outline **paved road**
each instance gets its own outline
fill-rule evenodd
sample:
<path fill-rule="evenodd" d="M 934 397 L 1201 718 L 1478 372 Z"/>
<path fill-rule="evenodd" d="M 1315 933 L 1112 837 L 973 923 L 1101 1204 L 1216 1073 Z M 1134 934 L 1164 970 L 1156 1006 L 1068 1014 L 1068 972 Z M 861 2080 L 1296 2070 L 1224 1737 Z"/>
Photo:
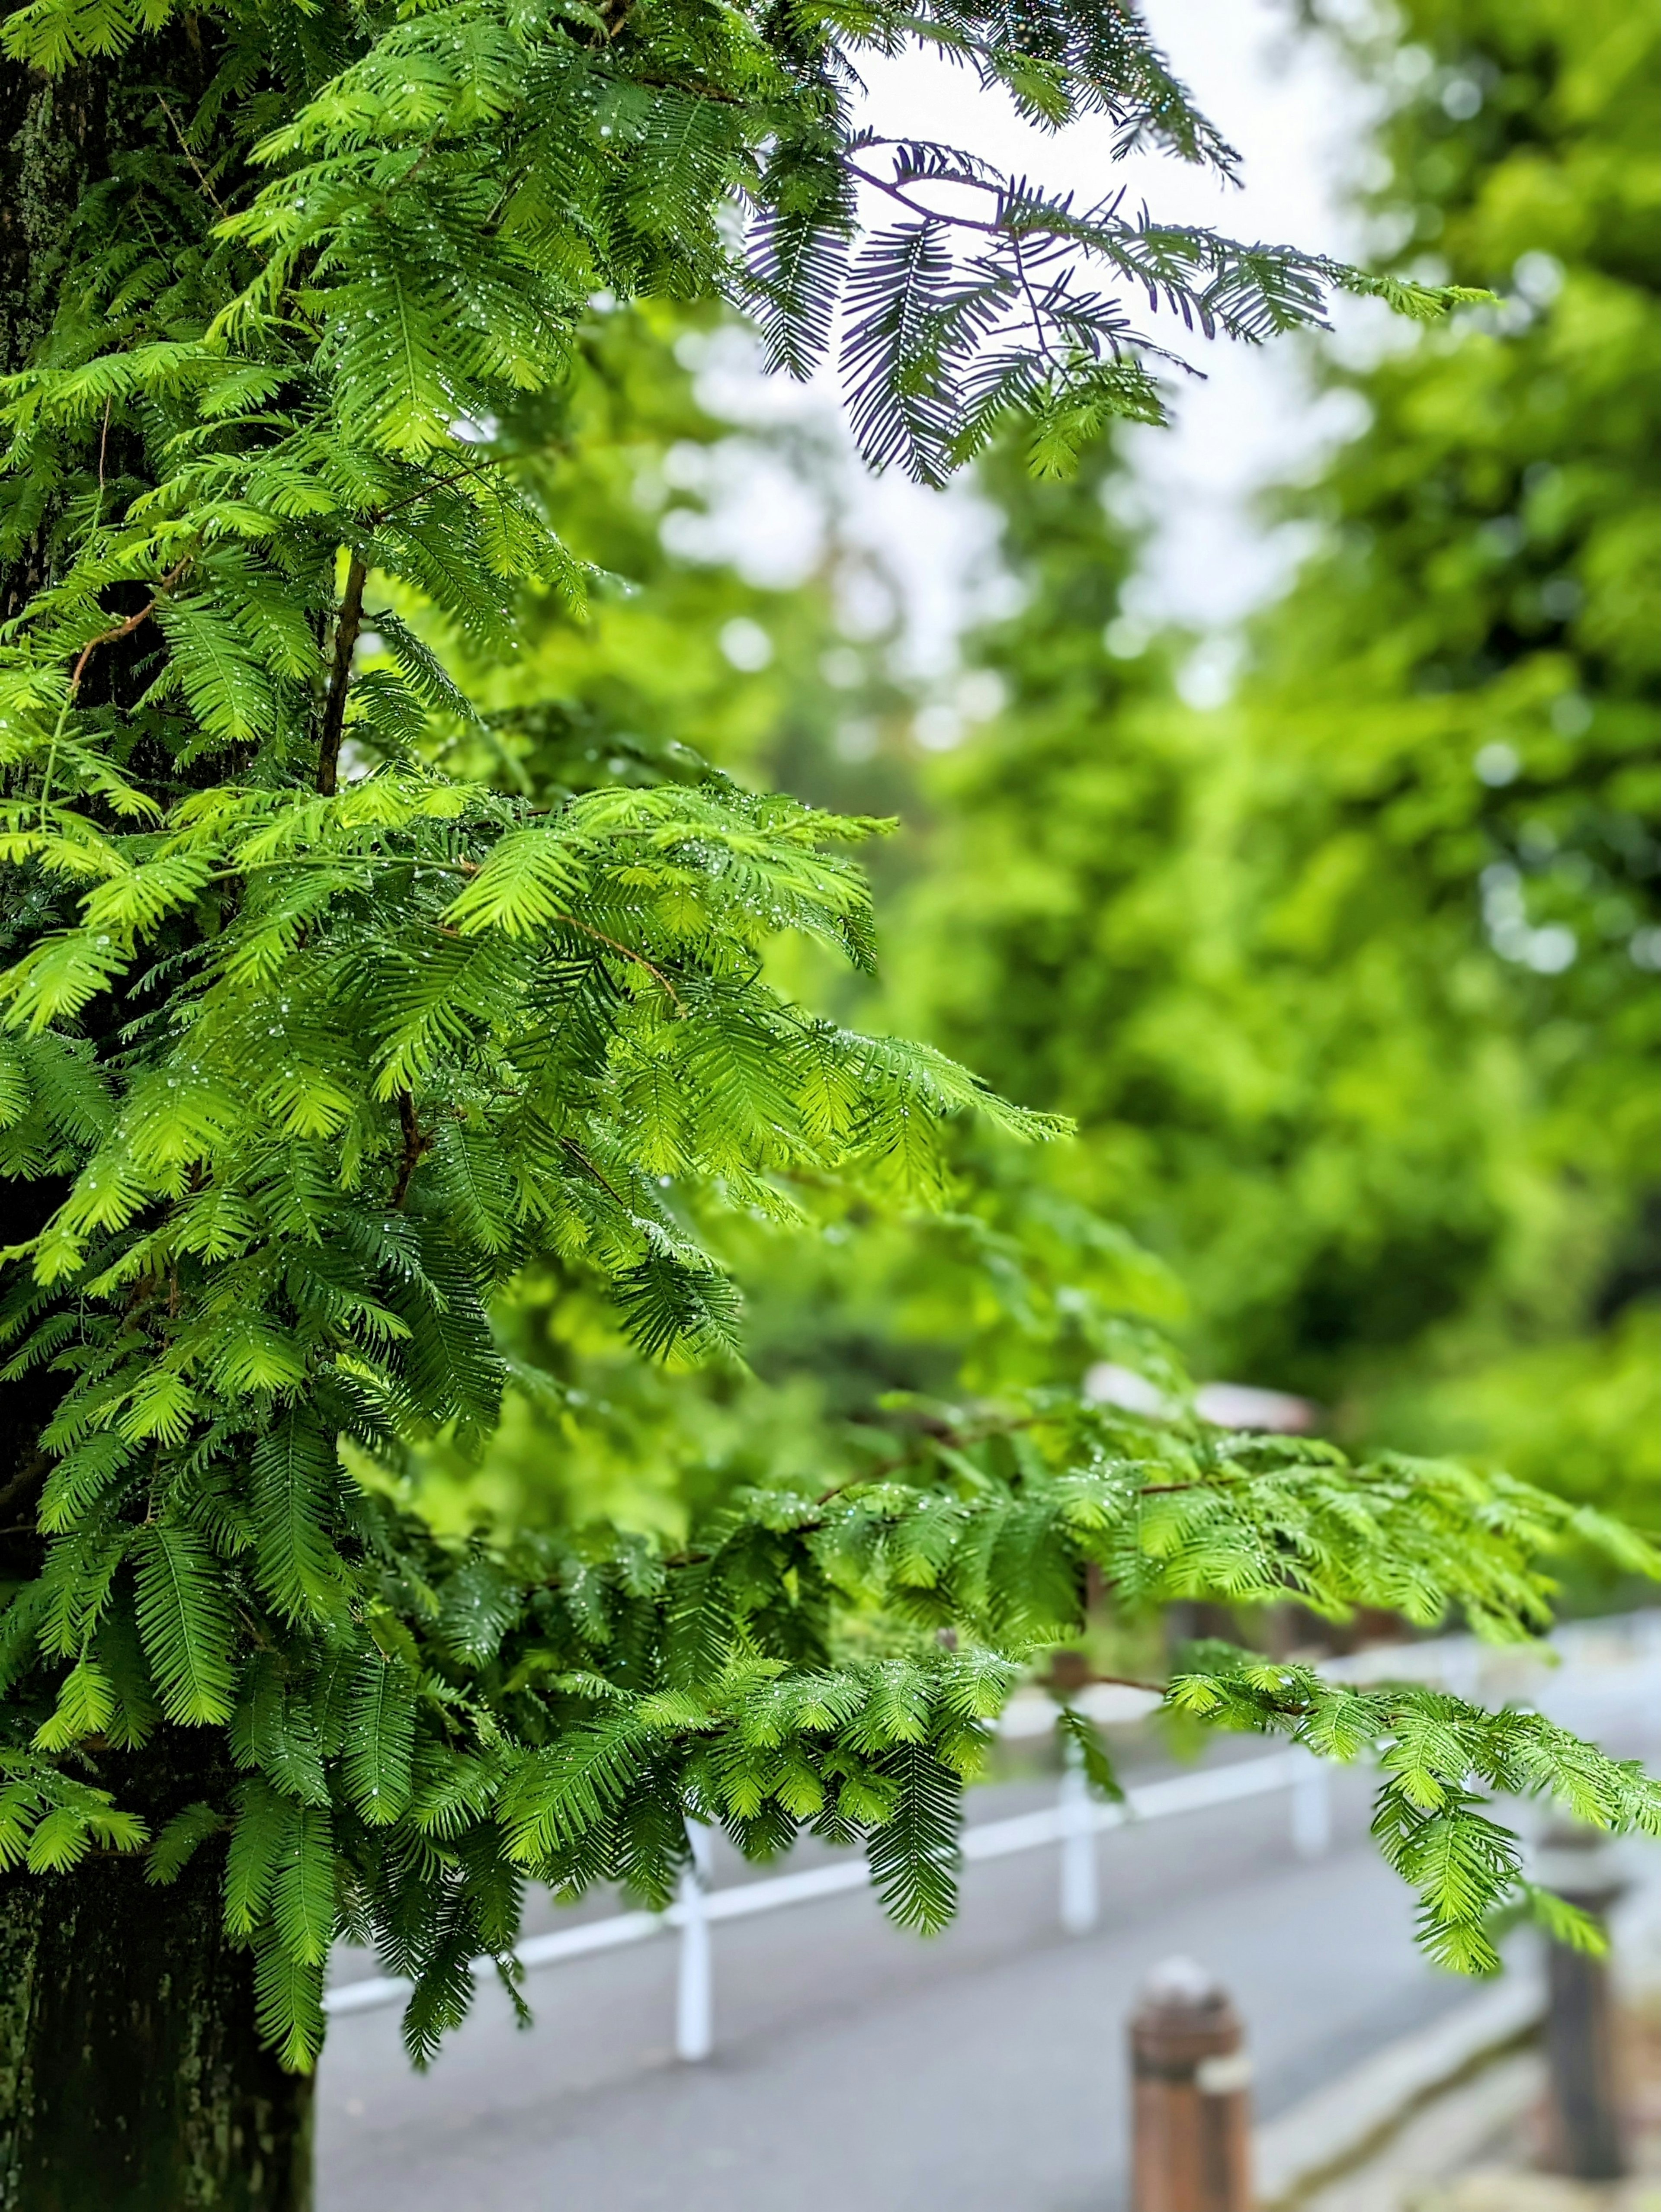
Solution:
<path fill-rule="evenodd" d="M 424 2081 L 408 2074 L 392 2011 L 344 2017 L 332 2027 L 319 2087 L 320 2212 L 1117 2212 L 1125 2161 L 1123 2025 L 1146 1971 L 1175 1950 L 1199 1958 L 1225 1978 L 1250 2024 L 1260 2117 L 1274 2114 L 1469 1992 L 1422 1965 L 1410 1944 L 1411 1900 L 1366 1844 L 1366 1779 L 1339 1781 L 1334 1850 L 1313 1866 L 1292 1857 L 1284 1798 L 1271 1797 L 1108 1834 L 1100 1840 L 1104 1915 L 1095 1935 L 1068 1940 L 1056 1931 L 1055 1854 L 1043 1850 L 970 1869 L 959 1923 L 929 1944 L 891 1931 L 866 1895 L 851 1895 L 716 1929 L 717 2056 L 698 2069 L 677 2066 L 669 2051 L 674 1951 L 669 1942 L 559 1966 L 531 1977 L 537 2027 L 521 2035 L 492 1990 Z M 1564 1688 L 1561 1715 L 1634 1750 L 1656 1740 L 1649 1713 L 1628 1684 Z"/>

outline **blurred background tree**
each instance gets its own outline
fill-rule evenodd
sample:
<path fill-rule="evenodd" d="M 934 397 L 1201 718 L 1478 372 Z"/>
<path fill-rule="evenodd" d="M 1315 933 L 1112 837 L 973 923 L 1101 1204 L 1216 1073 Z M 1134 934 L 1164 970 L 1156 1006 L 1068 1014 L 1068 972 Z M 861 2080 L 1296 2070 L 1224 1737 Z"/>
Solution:
<path fill-rule="evenodd" d="M 935 774 L 929 875 L 916 894 L 934 951 L 907 974 L 904 1008 L 1019 1096 L 1078 1115 L 1084 1139 L 1057 1172 L 1166 1255 L 1191 1292 L 1191 1350 L 1201 1369 L 1311 1393 L 1343 1432 L 1489 1455 L 1653 1523 L 1661 1496 L 1661 1208 L 1656 1167 L 1661 714 L 1657 690 L 1658 163 L 1652 136 L 1658 23 L 1653 9 L 1410 0 L 1393 35 L 1357 48 L 1357 65 L 1396 88 L 1372 213 L 1386 258 L 1493 288 L 1504 302 L 1354 368 L 1355 344 L 1322 352 L 1318 376 L 1354 393 L 1364 428 L 1278 511 L 1317 533 L 1292 591 L 1257 623 L 1235 705 L 1202 716 L 1171 703 L 1162 655 L 1113 606 L 1128 549 L 1107 508 L 1114 460 L 1062 489 L 989 473 L 1025 607 L 969 647 L 1008 687 L 1007 712 Z"/>
<path fill-rule="evenodd" d="M 518 663 L 469 678 L 490 725 L 454 733 L 457 763 L 537 793 L 690 772 L 696 758 L 818 801 L 904 817 L 877 869 L 906 959 L 885 985 L 893 1025 L 934 1036 L 1013 1097 L 1078 1117 L 1078 1143 L 1014 1161 L 982 1146 L 946 1223 L 822 1213 L 817 1239 L 734 1220 L 707 1224 L 748 1289 L 747 1367 L 670 1381 L 641 1369 L 580 1279 L 539 1277 L 502 1320 L 524 1360 L 525 1389 L 484 1465 L 434 1464 L 427 1495 L 441 1516 L 607 1513 L 662 1526 L 734 1480 L 870 1464 L 931 1407 L 1113 1360 L 1161 1372 L 1153 1323 L 1175 1328 L 1196 1371 L 1305 1393 L 1346 1441 L 1474 1452 L 1654 1526 L 1661 1492 L 1661 1187 L 1655 1167 L 1661 736 L 1655 605 L 1658 357 L 1654 14 L 1615 4 L 1412 0 L 1388 34 L 1345 33 L 1355 67 L 1390 88 L 1370 208 L 1380 261 L 1494 289 L 1502 303 L 1408 340 L 1365 329 L 1319 352 L 1313 374 L 1354 395 L 1355 435 L 1275 508 L 1313 538 L 1291 591 L 1256 623 L 1234 702 L 1206 714 L 1182 703 L 1172 675 L 1191 640 L 1149 637 L 1120 608 L 1138 549 L 1117 513 L 1126 465 L 1105 441 L 1068 483 L 1035 483 L 1010 454 L 982 466 L 1020 607 L 964 641 L 985 720 L 944 756 L 916 744 L 918 698 L 894 672 L 895 592 L 838 527 L 833 461 L 801 437 L 735 431 L 699 406 L 691 371 L 710 335 L 666 313 L 597 313 L 565 409 L 572 426 L 549 488 L 575 545 L 613 577 L 582 626 L 552 607 Z M 765 589 L 710 553 L 708 509 L 736 470 L 794 470 L 821 506 L 821 555 L 804 581 Z"/>

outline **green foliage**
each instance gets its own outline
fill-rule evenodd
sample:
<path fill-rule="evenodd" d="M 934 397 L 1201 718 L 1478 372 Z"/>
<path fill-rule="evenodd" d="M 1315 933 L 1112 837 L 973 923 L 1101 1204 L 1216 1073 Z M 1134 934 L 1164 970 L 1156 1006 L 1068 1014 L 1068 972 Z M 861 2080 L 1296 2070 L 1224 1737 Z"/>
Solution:
<path fill-rule="evenodd" d="M 1372 426 L 1338 454 L 1320 491 L 1323 548 L 1265 637 L 1259 713 L 1300 769 L 1318 749 L 1317 727 L 1345 729 L 1345 762 L 1326 771 L 1348 825 L 1366 823 L 1430 927 L 1456 921 L 1487 950 L 1505 1027 L 1529 1039 L 1523 1078 L 1535 1091 L 1534 1164 L 1544 1180 L 1590 1183 L 1573 1289 L 1604 1319 L 1643 1285 L 1654 1260 L 1640 1219 L 1652 1187 L 1656 1118 L 1647 1074 L 1658 1039 L 1653 988 L 1660 807 L 1661 667 L 1645 609 L 1658 572 L 1656 520 L 1641 492 L 1661 441 L 1654 370 L 1661 362 L 1661 271 L 1652 220 L 1659 188 L 1647 124 L 1661 70 L 1661 31 L 1652 9 L 1503 8 L 1466 0 L 1409 10 L 1410 34 L 1426 39 L 1439 66 L 1401 102 L 1383 138 L 1396 170 L 1390 215 L 1416 225 L 1402 258 L 1433 248 L 1461 278 L 1490 283 L 1506 301 L 1355 377 Z M 1454 76 L 1477 88 L 1475 112 L 1454 119 L 1441 95 Z M 1326 872 L 1336 873 L 1337 820 L 1326 837 Z M 1335 887 L 1330 922 L 1342 927 L 1344 896 Z"/>
<path fill-rule="evenodd" d="M 601 1529 L 444 1541 L 397 1501 L 413 1449 L 475 1450 L 496 1429 L 512 1365 L 490 1312 L 537 1268 L 605 1299 L 639 1351 L 670 1361 L 727 1347 L 734 1301 L 701 1215 L 792 1217 L 798 1184 L 928 1206 L 952 1194 L 941 1130 L 965 1111 L 1019 1139 L 1056 1133 L 932 1048 L 860 1034 L 788 998 L 766 968 L 781 937 L 869 966 L 868 896 L 843 848 L 876 829 L 698 772 L 506 795 L 431 758 L 493 734 L 456 672 L 511 653 L 538 596 L 575 606 L 589 581 L 527 457 L 570 374 L 593 294 L 742 296 L 766 315 L 781 361 L 805 368 L 824 338 L 844 246 L 856 415 L 868 450 L 932 477 L 1022 416 L 1049 467 L 1108 411 L 1151 412 L 1147 343 L 1100 283 L 1245 341 L 1318 320 L 1327 289 L 1380 283 L 1310 256 L 1062 204 L 940 149 L 876 145 L 849 122 L 852 57 L 916 35 L 951 48 L 1043 118 L 1104 112 L 1121 134 L 1226 171 L 1230 158 L 1126 12 L 1086 1 L 1010 21 L 964 5 L 835 25 L 685 4 L 609 12 L 468 0 L 413 14 L 197 12 L 181 39 L 165 4 L 33 0 L 7 27 L 13 58 L 46 72 L 102 56 L 143 125 L 79 208 L 37 354 L 0 392 L 10 440 L 0 544 L 20 605 L 3 636 L 5 1164 L 24 1199 L 0 1294 L 22 1458 L 7 1494 L 36 1512 L 0 1620 L 9 1680 L 0 1853 L 45 1870 L 147 1838 L 93 1775 L 113 1748 L 160 1785 L 201 1729 L 205 1793 L 170 1808 L 149 1863 L 161 1882 L 223 1834 L 226 1928 L 254 1952 L 259 2027 L 289 2067 L 315 2061 L 329 1944 L 354 1934 L 415 1983 L 405 2036 L 417 2062 L 466 2008 L 477 1956 L 509 1965 L 525 1881 L 667 1899 L 698 1817 L 764 1857 L 803 1828 L 865 1845 L 890 1911 L 922 1929 L 950 1912 L 959 1799 L 1021 1656 L 1074 1627 L 1090 1565 L 1146 1604 L 1198 1589 L 1466 1613 L 1493 1635 L 1542 1626 L 1548 1585 L 1536 1554 L 1579 1533 L 1647 1567 L 1628 1538 L 1507 1480 L 1216 1439 L 1186 1419 L 1136 1427 L 1058 1390 L 921 1437 L 830 1486 L 779 1482 L 733 1498 L 676 1548 Z M 858 180 L 904 212 L 865 244 L 851 234 Z M 974 222 L 930 213 L 918 194 L 953 178 L 979 197 Z M 1584 1751 L 1609 1820 L 1636 1811 Z M 1395 286 L 1396 305 L 1428 313 L 1456 295 Z"/>
<path fill-rule="evenodd" d="M 1426 1380 L 1410 1376 L 1382 1396 L 1377 1422 L 1406 1437 L 1412 1430 L 1447 1439 L 1453 1448 L 1493 1456 L 1530 1480 L 1545 1483 L 1570 1499 L 1595 1504 L 1645 1529 L 1656 1523 L 1656 1435 L 1661 1415 L 1661 1313 L 1652 1297 L 1627 1304 L 1602 1333 L 1527 1344 L 1519 1349 Z"/>
<path fill-rule="evenodd" d="M 109 1793 L 64 1774 L 48 1761 L 19 1752 L 0 1749 L 0 1864 L 9 1869 L 21 1864 L 33 1873 L 64 1872 L 76 1864 L 94 1845 L 113 1850 L 133 1850 L 145 1841 L 143 1823 L 115 1806 Z"/>
<path fill-rule="evenodd" d="M 1237 701 L 1203 716 L 1170 702 L 1167 663 L 1183 644 L 1110 629 L 1133 549 L 1097 495 L 1113 491 L 1113 453 L 1099 447 L 1071 486 L 1033 486 L 1002 453 L 983 470 L 1025 605 L 970 642 L 1008 693 L 1004 715 L 930 773 L 927 876 L 904 919 L 897 1012 L 1020 1097 L 1074 1115 L 1086 1141 L 1054 1169 L 1077 1196 L 1130 1223 L 1191 1288 L 1191 1355 L 1212 1372 L 1301 1389 L 1327 1404 L 1342 1434 L 1475 1453 L 1655 1526 L 1655 1085 L 1661 726 L 1653 635 L 1654 502 L 1661 339 L 1650 124 L 1658 58 L 1654 10 L 1427 2 L 1407 9 L 1408 58 L 1393 32 L 1354 56 L 1395 94 L 1380 136 L 1392 173 L 1374 197 L 1381 237 L 1415 270 L 1433 250 L 1450 273 L 1506 297 L 1356 368 L 1322 364 L 1363 422 L 1311 485 L 1279 501 L 1315 544 L 1288 597 L 1259 620 Z"/>
<path fill-rule="evenodd" d="M 1057 1715 L 1057 1730 L 1069 1756 L 1076 1757 L 1091 1790 L 1098 1797 L 1114 1802 L 1124 1802 L 1124 1794 L 1095 1728 L 1084 1716 L 1070 1706 L 1062 1706 Z"/>
<path fill-rule="evenodd" d="M 1448 1694 L 1404 1686 L 1362 1691 L 1323 1683 L 1307 1668 L 1276 1665 L 1215 1646 L 1202 1664 L 1172 1682 L 1174 1707 L 1223 1725 L 1282 1732 L 1320 1755 L 1349 1761 L 1365 1753 L 1375 1758 L 1382 1778 L 1374 1804 L 1373 1831 L 1389 1863 L 1419 1890 L 1421 1941 L 1439 1962 L 1462 1972 L 1497 1972 L 1500 1962 L 1487 1927 L 1501 1905 L 1516 1899 L 1558 1940 L 1599 1948 L 1599 1932 L 1565 1900 L 1524 1881 L 1520 1839 L 1481 1811 L 1483 1790 L 1514 1797 L 1546 1796 L 1579 1820 L 1597 1826 L 1661 1835 L 1661 1788 L 1636 1765 L 1588 1757 L 1585 1745 L 1538 1714 L 1512 1708 L 1493 1714 Z"/>

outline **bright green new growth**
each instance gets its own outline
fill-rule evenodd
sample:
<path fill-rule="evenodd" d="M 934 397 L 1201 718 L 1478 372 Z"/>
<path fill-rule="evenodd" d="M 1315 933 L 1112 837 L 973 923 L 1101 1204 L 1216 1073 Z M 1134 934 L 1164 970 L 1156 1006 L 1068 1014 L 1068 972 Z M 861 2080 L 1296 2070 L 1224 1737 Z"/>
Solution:
<path fill-rule="evenodd" d="M 9 1705 L 0 1863 L 66 1869 L 93 1847 L 138 1848 L 143 1826 L 88 1773 L 174 1730 L 214 1731 L 223 1777 L 149 1839 L 157 1882 L 224 1836 L 226 1925 L 256 1952 L 262 2030 L 295 2068 L 315 2058 L 329 1944 L 355 1936 L 416 1982 L 405 2031 L 418 2059 L 467 2008 L 476 1954 L 510 1966 L 523 1884 L 618 1881 L 661 1904 L 686 1859 L 689 1814 L 764 1856 L 800 1829 L 866 1845 L 887 1909 L 922 1929 L 950 1914 L 960 1798 L 1022 1658 L 1075 1628 L 1089 1564 L 1128 1605 L 1189 1596 L 1390 1606 L 1427 1625 L 1458 1606 L 1488 1634 L 1529 1634 L 1548 1619 L 1537 1553 L 1573 1535 L 1650 1565 L 1622 1533 L 1511 1482 L 1112 1414 L 1061 1392 L 921 1442 L 912 1456 L 828 1494 L 749 1493 L 676 1556 L 621 1539 L 445 1546 L 393 1505 L 374 1474 L 422 1437 L 489 1434 L 509 1369 L 490 1330 L 490 1298 L 533 1257 L 603 1279 L 643 1353 L 697 1358 L 733 1344 L 733 1295 L 688 1227 L 677 1186 L 788 1221 L 792 1178 L 840 1176 L 938 1203 L 942 1121 L 970 1107 L 1019 1137 L 1050 1133 L 937 1054 L 812 1018 L 764 981 L 768 940 L 796 931 L 869 960 L 865 891 L 838 847 L 869 829 L 709 780 L 590 793 L 545 814 L 423 770 L 416 739 L 473 711 L 399 606 L 431 608 L 480 654 L 509 651 L 525 592 L 580 593 L 581 573 L 514 469 L 508 429 L 561 377 L 591 293 L 721 292 L 754 309 L 781 366 L 811 368 L 845 296 L 852 411 L 868 453 L 935 478 L 1022 416 L 1039 466 L 1061 466 L 1110 412 L 1158 413 L 1144 341 L 1103 283 L 1242 338 L 1316 320 L 1334 283 L 1427 314 L 1457 296 L 1043 197 L 942 148 L 873 143 L 850 126 L 851 54 L 919 37 L 963 55 L 1037 116 L 1105 113 L 1120 134 L 1226 170 L 1232 158 L 1116 5 L 830 12 L 470 4 L 380 15 L 329 7 L 198 15 L 193 61 L 167 77 L 166 9 L 33 0 L 8 28 L 12 53 L 46 70 L 109 53 L 155 92 L 154 133 L 84 204 L 38 362 L 11 380 L 6 556 L 46 576 L 4 641 L 7 914 L 0 1146 L 44 1224 L 6 1254 L 7 1385 L 51 1376 L 39 1438 L 40 1566 L 0 1616 Z M 1332 1692 L 1286 1675 L 1179 1688 L 1227 1718 L 1286 1720 L 1335 1753 L 1387 1744 L 1388 1848 L 1423 1891 L 1434 1947 L 1482 1965 L 1480 1920 L 1519 1882 L 1467 1785 L 1548 1789 L 1612 1825 L 1661 1826 L 1654 1790 L 1534 1718 L 1455 1716 L 1421 1692 L 1327 1717 Z M 859 245 L 858 181 L 903 215 Z M 928 212 L 933 185 L 977 192 L 985 219 Z M 353 678 L 355 648 L 371 629 L 396 665 Z"/>
<path fill-rule="evenodd" d="M 1214 1666 L 1183 1674 L 1171 1686 L 1172 1705 L 1204 1720 L 1250 1729 L 1282 1731 L 1318 1754 L 1348 1761 L 1366 1753 L 1377 1757 L 1383 1778 L 1375 1802 L 1372 1831 L 1390 1865 L 1420 1890 L 1419 1937 L 1432 1958 L 1457 1971 L 1488 1974 L 1500 1967 L 1490 1923 L 1501 1901 L 1515 1899 L 1558 1940 L 1599 1951 L 1606 1942 L 1597 1923 L 1561 1898 L 1527 1881 L 1518 1838 L 1487 1815 L 1484 1789 L 1517 1796 L 1548 1793 L 1580 1820 L 1600 1828 L 1656 1832 L 1661 1800 L 1656 1783 L 1635 1764 L 1615 1764 L 1536 1714 L 1509 1710 L 1493 1714 L 1449 1694 L 1392 1687 L 1365 1692 L 1323 1683 L 1308 1668 L 1269 1664 L 1217 1646 Z"/>

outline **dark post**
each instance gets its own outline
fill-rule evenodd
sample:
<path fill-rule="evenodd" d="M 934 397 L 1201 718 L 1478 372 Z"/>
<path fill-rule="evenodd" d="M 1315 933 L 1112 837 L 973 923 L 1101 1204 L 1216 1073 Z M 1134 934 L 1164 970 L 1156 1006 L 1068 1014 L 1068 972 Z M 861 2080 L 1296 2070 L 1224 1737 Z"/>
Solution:
<path fill-rule="evenodd" d="M 1545 2034 L 1548 2069 L 1548 2163 L 1559 2172 L 1589 2180 L 1615 2179 L 1627 2171 L 1619 2100 L 1614 2021 L 1608 1962 L 1555 1941 L 1548 1944 L 1548 2009 Z M 1592 1831 L 1560 1824 L 1547 1832 L 1538 1871 L 1540 1881 L 1586 1912 L 1603 1917 L 1623 1888 L 1608 1846 Z"/>
<path fill-rule="evenodd" d="M 1180 1957 L 1165 1962 L 1151 1974 L 1130 2028 L 1134 2112 L 1132 2212 L 1250 2212 L 1249 2066 L 1240 2021 L 1226 1994 L 1203 1969 Z"/>

